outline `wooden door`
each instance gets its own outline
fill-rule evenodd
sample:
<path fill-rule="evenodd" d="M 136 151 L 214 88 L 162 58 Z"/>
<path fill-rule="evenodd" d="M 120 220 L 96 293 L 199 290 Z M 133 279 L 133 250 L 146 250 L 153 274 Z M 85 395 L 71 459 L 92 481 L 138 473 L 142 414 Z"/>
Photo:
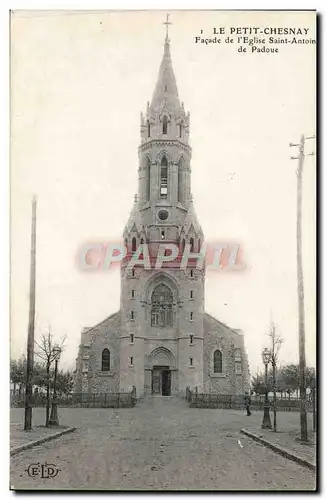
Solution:
<path fill-rule="evenodd" d="M 155 394 L 161 394 L 161 371 L 159 370 L 153 369 L 152 376 L 152 393 Z"/>
<path fill-rule="evenodd" d="M 171 371 L 169 370 L 166 370 L 162 371 L 162 395 L 165 396 L 169 396 L 171 392 Z"/>

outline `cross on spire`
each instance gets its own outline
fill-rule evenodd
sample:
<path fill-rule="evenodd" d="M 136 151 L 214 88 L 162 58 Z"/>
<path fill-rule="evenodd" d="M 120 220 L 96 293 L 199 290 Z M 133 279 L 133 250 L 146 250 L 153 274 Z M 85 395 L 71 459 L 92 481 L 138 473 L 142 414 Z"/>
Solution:
<path fill-rule="evenodd" d="M 169 16 L 171 15 L 167 14 L 166 15 L 166 21 L 163 23 L 166 27 L 166 40 L 168 40 L 168 29 L 169 25 L 173 24 L 170 22 L 169 21 Z"/>

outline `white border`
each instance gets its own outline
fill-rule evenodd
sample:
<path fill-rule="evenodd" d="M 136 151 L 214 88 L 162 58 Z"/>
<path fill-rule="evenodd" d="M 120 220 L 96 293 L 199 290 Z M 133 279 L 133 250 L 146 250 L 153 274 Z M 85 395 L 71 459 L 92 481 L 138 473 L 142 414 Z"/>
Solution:
<path fill-rule="evenodd" d="M 325 3 L 320 0 L 313 3 L 305 0 L 289 1 L 278 0 L 261 2 L 252 0 L 244 2 L 240 0 L 218 0 L 187 1 L 175 0 L 155 1 L 151 0 L 143 1 L 122 0 L 72 1 L 52 1 L 44 0 L 14 1 L 3 0 L 0 5 L 1 19 L 1 47 L 5 48 L 0 52 L 2 72 L 4 76 L 0 81 L 3 99 L 1 99 L 1 137 L 3 144 L 4 157 L 2 167 L 0 171 L 0 198 L 1 202 L 0 219 L 0 227 L 2 235 L 0 247 L 0 273 L 1 291 L 0 330 L 5 340 L 1 350 L 1 378 L 3 390 L 2 394 L 6 394 L 9 383 L 9 289 L 9 237 L 9 143 L 8 139 L 9 111 L 9 9 L 30 9 L 95 10 L 99 9 L 108 10 L 116 9 L 141 10 L 153 9 L 167 11 L 180 9 L 215 10 L 221 9 L 228 10 L 279 10 L 311 10 L 315 9 L 322 15 L 325 11 Z M 1 443 L 6 442 L 7 446 L 1 446 L 0 488 L 1 498 L 10 498 L 14 493 L 8 491 L 9 479 L 8 461 L 9 453 L 9 411 L 9 395 L 8 397 L 8 407 L 2 399 L 3 410 L 1 414 L 1 429 L 3 433 Z M 319 45 L 319 50 L 321 54 L 321 70 L 320 81 L 324 83 L 325 54 L 324 47 Z M 321 370 L 325 358 L 325 342 L 323 342 L 323 327 L 319 339 L 322 350 L 321 361 Z M 320 445 L 321 456 L 325 457 L 325 440 Z M 323 116 L 325 101 L 320 99 L 319 105 L 323 104 L 320 114 L 320 122 Z M 326 308 L 324 296 L 320 304 L 320 312 Z M 321 176 L 323 194 L 325 191 L 325 175 Z M 319 144 L 325 144 L 325 132 L 320 139 Z M 324 206 L 321 206 L 321 215 L 325 221 Z M 321 465 L 320 476 L 324 476 L 324 464 Z M 322 277 L 323 284 L 325 276 L 325 268 L 323 268 Z M 322 414 L 324 415 L 325 396 L 323 402 Z M 320 381 L 318 386 L 321 388 L 325 385 Z M 319 44 L 322 42 L 323 36 L 319 36 Z M 69 493 L 59 495 L 65 498 Z M 324 166 L 320 164 L 320 173 Z M 38 498 L 46 497 L 45 493 Z M 169 494 L 170 498 L 176 496 Z M 90 496 L 95 498 L 95 494 Z"/>

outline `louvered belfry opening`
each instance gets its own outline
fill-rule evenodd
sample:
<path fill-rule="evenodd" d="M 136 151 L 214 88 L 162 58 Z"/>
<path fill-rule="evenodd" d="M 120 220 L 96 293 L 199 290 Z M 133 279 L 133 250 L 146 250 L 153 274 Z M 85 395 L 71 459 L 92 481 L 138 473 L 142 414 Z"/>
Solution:
<path fill-rule="evenodd" d="M 167 197 L 168 191 L 168 162 L 166 156 L 163 156 L 161 163 L 160 182 L 160 197 L 164 199 L 168 198 Z"/>

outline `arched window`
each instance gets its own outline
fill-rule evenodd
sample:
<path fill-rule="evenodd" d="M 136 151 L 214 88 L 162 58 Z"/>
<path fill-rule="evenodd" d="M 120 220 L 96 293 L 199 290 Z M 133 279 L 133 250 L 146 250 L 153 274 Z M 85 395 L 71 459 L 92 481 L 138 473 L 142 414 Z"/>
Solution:
<path fill-rule="evenodd" d="M 222 354 L 220 350 L 216 350 L 214 353 L 214 360 L 213 358 L 214 364 L 214 373 L 222 373 Z"/>
<path fill-rule="evenodd" d="M 182 183 L 183 173 L 183 160 L 184 159 L 180 158 L 178 166 L 178 201 L 181 202 L 183 201 L 182 191 L 183 185 L 182 187 L 183 181 Z"/>
<path fill-rule="evenodd" d="M 163 134 L 165 134 L 166 136 L 167 132 L 168 124 L 168 120 L 166 116 L 164 116 L 163 119 Z"/>
<path fill-rule="evenodd" d="M 136 244 L 136 239 L 134 236 L 132 239 L 132 252 L 135 252 L 136 251 L 136 247 L 137 243 Z"/>
<path fill-rule="evenodd" d="M 146 200 L 149 201 L 150 201 L 150 190 L 151 178 L 150 180 L 151 173 L 150 166 L 151 162 L 148 156 L 147 159 L 146 172 L 147 176 L 146 195 Z"/>
<path fill-rule="evenodd" d="M 185 248 L 185 239 L 182 240 L 181 249 L 181 254 L 183 255 Z"/>
<path fill-rule="evenodd" d="M 144 240 L 145 239 L 141 238 L 140 243 L 142 246 L 144 244 Z"/>
<path fill-rule="evenodd" d="M 105 348 L 102 352 L 102 371 L 110 371 L 110 353 L 109 349 Z"/>
<path fill-rule="evenodd" d="M 170 288 L 163 284 L 159 284 L 153 291 L 151 305 L 152 303 L 151 316 L 151 326 L 157 326 L 164 327 L 173 325 L 173 296 Z"/>
<path fill-rule="evenodd" d="M 198 254 L 200 252 L 201 248 L 201 241 L 199 238 L 198 243 Z"/>
<path fill-rule="evenodd" d="M 193 252 L 194 250 L 194 240 L 191 236 L 190 241 L 190 252 Z"/>
<path fill-rule="evenodd" d="M 128 252 L 128 242 L 127 237 L 124 242 L 125 246 Z"/>
<path fill-rule="evenodd" d="M 166 156 L 163 156 L 163 157 L 161 161 L 160 182 L 160 197 L 164 199 L 168 198 L 167 197 L 168 187 L 168 162 Z"/>
<path fill-rule="evenodd" d="M 179 138 L 182 138 L 183 129 L 183 125 L 181 122 L 178 126 L 179 130 Z"/>
<path fill-rule="evenodd" d="M 150 131 L 151 133 L 150 128 L 150 123 L 148 119 L 147 122 L 147 128 L 148 138 L 150 138 Z"/>

